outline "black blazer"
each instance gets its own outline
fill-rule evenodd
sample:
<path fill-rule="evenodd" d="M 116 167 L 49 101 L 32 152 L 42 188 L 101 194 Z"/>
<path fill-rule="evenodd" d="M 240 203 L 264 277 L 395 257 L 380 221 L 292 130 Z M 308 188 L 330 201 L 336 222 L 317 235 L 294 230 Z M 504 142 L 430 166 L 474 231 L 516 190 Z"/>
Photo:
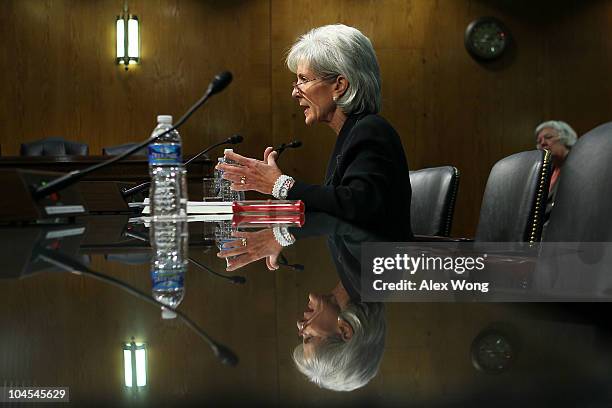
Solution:
<path fill-rule="evenodd" d="M 349 116 L 342 127 L 328 165 L 326 179 L 324 185 L 312 185 L 297 181 L 289 191 L 287 199 L 304 201 L 307 211 L 322 211 L 377 232 L 383 232 L 394 240 L 403 241 L 412 239 L 410 216 L 411 191 L 408 165 L 401 141 L 397 133 L 387 121 L 378 115 Z"/>

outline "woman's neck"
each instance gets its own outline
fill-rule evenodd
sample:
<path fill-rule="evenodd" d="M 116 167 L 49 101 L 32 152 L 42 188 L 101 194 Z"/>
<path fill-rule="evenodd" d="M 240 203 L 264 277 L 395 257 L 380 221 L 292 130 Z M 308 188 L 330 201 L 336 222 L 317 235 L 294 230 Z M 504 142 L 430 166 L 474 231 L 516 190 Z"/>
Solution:
<path fill-rule="evenodd" d="M 345 310 L 347 306 L 350 301 L 350 297 L 348 294 L 341 281 L 339 281 L 337 285 L 332 289 L 331 293 L 335 298 L 337 303 L 341 310 Z"/>
<path fill-rule="evenodd" d="M 563 165 L 565 161 L 565 157 L 561 158 L 553 157 L 552 162 L 554 168 L 558 168 L 560 169 Z"/>
<path fill-rule="evenodd" d="M 561 168 L 563 165 L 569 153 L 569 149 L 568 149 L 564 151 L 562 156 L 560 156 L 554 155 L 552 158 L 552 163 L 555 168 Z"/>
<path fill-rule="evenodd" d="M 347 117 L 345 113 L 341 111 L 337 106 L 328 124 L 336 134 L 338 136 L 343 126 L 346 121 Z"/>

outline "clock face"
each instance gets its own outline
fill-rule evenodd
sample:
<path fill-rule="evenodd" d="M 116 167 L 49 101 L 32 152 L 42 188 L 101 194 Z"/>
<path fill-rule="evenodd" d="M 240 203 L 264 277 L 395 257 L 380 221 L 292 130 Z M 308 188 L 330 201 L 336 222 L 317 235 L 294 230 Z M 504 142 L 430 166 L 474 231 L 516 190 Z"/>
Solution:
<path fill-rule="evenodd" d="M 491 17 L 484 17 L 474 21 L 467 27 L 465 35 L 465 45 L 470 54 L 479 59 L 490 60 L 497 58 L 502 55 L 509 41 L 509 34 L 507 30 L 500 21 Z"/>
<path fill-rule="evenodd" d="M 515 351 L 513 346 L 506 336 L 496 331 L 491 331 L 480 334 L 474 341 L 471 350 L 472 364 L 479 370 L 488 373 L 500 373 L 504 371 L 508 368 L 514 357 Z"/>

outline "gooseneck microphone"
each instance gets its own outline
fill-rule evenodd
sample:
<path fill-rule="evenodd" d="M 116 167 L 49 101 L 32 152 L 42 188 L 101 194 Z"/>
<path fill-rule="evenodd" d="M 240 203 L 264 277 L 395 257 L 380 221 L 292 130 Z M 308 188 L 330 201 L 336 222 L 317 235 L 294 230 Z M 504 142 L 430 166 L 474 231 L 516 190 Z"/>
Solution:
<path fill-rule="evenodd" d="M 279 158 L 284 151 L 288 148 L 298 148 L 302 146 L 302 142 L 298 140 L 295 140 L 289 143 L 283 143 L 275 148 L 276 149 L 273 150 L 277 152 L 277 159 Z"/>
<path fill-rule="evenodd" d="M 168 309 L 168 306 L 150 296 L 136 288 L 114 277 L 103 274 L 90 269 L 86 266 L 74 259 L 60 252 L 40 247 L 37 250 L 38 257 L 48 263 L 67 271 L 76 273 L 86 275 L 98 280 L 117 287 L 151 304 Z M 239 362 L 237 355 L 228 348 L 212 339 L 209 335 L 192 321 L 192 320 L 179 310 L 172 309 L 183 322 L 203 339 L 209 346 L 217 358 L 225 365 L 236 366 Z"/>
<path fill-rule="evenodd" d="M 236 134 L 232 136 L 221 142 L 219 142 L 205 149 L 194 156 L 184 163 L 184 166 L 186 166 L 212 149 L 225 144 L 229 144 L 233 145 L 242 143 L 244 139 L 243 135 Z"/>
<path fill-rule="evenodd" d="M 32 193 L 33 198 L 38 200 L 54 192 L 56 192 L 76 182 L 85 176 L 101 168 L 105 167 L 123 159 L 155 141 L 159 138 L 177 129 L 186 122 L 193 113 L 198 109 L 213 95 L 223 90 L 232 80 L 232 75 L 228 70 L 215 76 L 209 85 L 204 95 L 168 130 L 157 135 L 153 136 L 129 149 L 123 153 L 108 160 L 89 167 L 85 169 L 73 171 L 68 173 L 34 189 Z"/>
<path fill-rule="evenodd" d="M 242 135 L 236 134 L 228 138 L 223 141 L 216 143 L 208 147 L 197 154 L 182 164 L 186 166 L 212 149 L 222 145 L 229 144 L 233 145 L 241 143 L 244 139 Z M 122 193 L 123 197 L 125 198 L 142 191 L 146 189 L 150 186 L 151 182 L 144 182 L 136 186 L 126 189 Z"/>

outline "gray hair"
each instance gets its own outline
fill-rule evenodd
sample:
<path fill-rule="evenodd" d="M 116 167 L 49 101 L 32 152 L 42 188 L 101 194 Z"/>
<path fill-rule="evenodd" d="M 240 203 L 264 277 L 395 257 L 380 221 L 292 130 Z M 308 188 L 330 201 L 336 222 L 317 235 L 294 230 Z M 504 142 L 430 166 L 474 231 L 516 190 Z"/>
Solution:
<path fill-rule="evenodd" d="M 342 75 L 347 79 L 349 86 L 347 90 L 338 100 L 336 104 L 345 114 L 378 113 L 381 108 L 381 85 L 380 70 L 374 49 L 369 39 L 356 28 L 340 24 L 334 24 L 313 29 L 298 38 L 289 51 L 286 59 L 287 65 L 292 72 L 296 72 L 299 63 L 304 62 L 319 76 Z"/>
<path fill-rule="evenodd" d="M 570 148 L 576 143 L 577 139 L 577 134 L 570 125 L 562 121 L 552 120 L 544 122 L 537 126 L 535 130 L 535 134 L 536 138 L 542 129 L 546 128 L 550 128 L 554 129 L 558 132 L 559 136 L 559 141 L 569 148 Z"/>
<path fill-rule="evenodd" d="M 321 387 L 336 391 L 351 391 L 364 386 L 377 374 L 384 351 L 386 332 L 386 321 L 384 313 L 384 307 L 382 303 L 351 303 L 339 316 L 352 326 L 354 332 L 352 338 L 346 342 L 336 337 L 328 339 L 321 345 L 317 347 L 313 356 L 305 358 L 303 344 L 298 345 L 294 350 L 293 357 L 296 368 L 311 381 Z"/>

